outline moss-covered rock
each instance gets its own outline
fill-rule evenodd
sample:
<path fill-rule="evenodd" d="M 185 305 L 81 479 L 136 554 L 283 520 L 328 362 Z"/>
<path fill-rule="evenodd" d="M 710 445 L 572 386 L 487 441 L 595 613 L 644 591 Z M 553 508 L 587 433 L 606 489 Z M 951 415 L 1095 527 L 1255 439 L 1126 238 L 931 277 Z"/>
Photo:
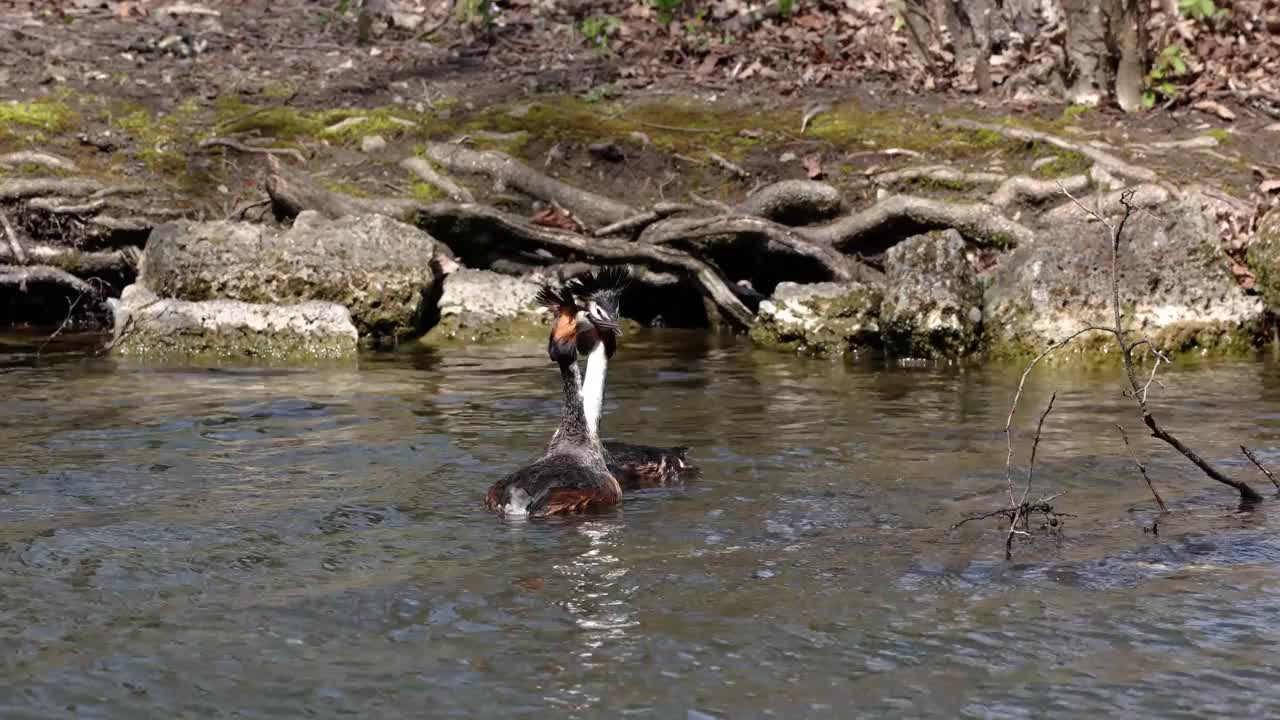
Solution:
<path fill-rule="evenodd" d="M 197 302 L 161 298 L 136 283 L 125 288 L 120 299 L 111 301 L 115 324 L 112 352 L 120 356 L 150 359 L 179 360 L 248 360 L 289 364 L 326 360 L 355 358 L 358 346 L 358 334 L 347 309 L 339 304 L 314 301 L 290 305 L 267 305 L 228 300 L 213 300 Z"/>
<path fill-rule="evenodd" d="M 347 307 L 362 335 L 384 338 L 412 336 L 424 329 L 429 314 L 426 301 L 434 281 L 431 263 L 435 242 L 421 230 L 380 215 L 352 216 L 330 221 L 313 212 L 303 212 L 288 231 L 281 232 L 259 225 L 230 222 L 175 222 L 156 227 L 147 242 L 140 282 L 162 297 L 193 301 L 224 299 L 266 304 L 286 304 L 312 300 L 335 302 Z"/>
<path fill-rule="evenodd" d="M 1257 231 L 1247 253 L 1247 263 L 1257 280 L 1257 286 L 1269 310 L 1274 313 L 1280 313 L 1280 209 L 1271 209 L 1259 222 Z"/>
<path fill-rule="evenodd" d="M 486 270 L 460 269 L 446 276 L 443 282 L 443 292 L 438 302 L 439 322 L 423 337 L 427 343 L 467 342 L 496 342 L 522 338 L 540 337 L 548 332 L 547 317 L 535 301 L 539 286 L 532 282 Z"/>
<path fill-rule="evenodd" d="M 1236 282 L 1220 249 L 1215 223 L 1200 209 L 1184 205 L 1170 208 L 1161 218 L 1147 212 L 1132 217 L 1127 225 L 1119 255 L 1121 306 L 1125 328 L 1148 337 L 1163 351 L 1225 354 L 1250 348 L 1264 315 L 1260 298 L 1247 294 Z M 1111 325 L 1111 240 L 1107 231 L 1094 222 L 1070 221 L 1046 230 L 1035 243 L 1017 248 L 995 267 L 984 295 L 984 339 L 994 356 L 1020 356 L 1040 350 L 1090 324 Z M 1072 344 L 1075 352 L 1105 352 L 1113 348 L 1113 339 L 1097 332 Z"/>
<path fill-rule="evenodd" d="M 771 299 L 762 302 L 750 335 L 756 344 L 766 348 L 823 355 L 838 355 L 878 346 L 880 338 L 879 316 L 883 296 L 881 290 L 858 282 L 838 283 L 829 282 L 803 285 L 785 282 L 778 285 Z"/>
<path fill-rule="evenodd" d="M 982 304 L 982 288 L 976 272 L 965 257 L 965 241 L 955 230 L 911 237 L 891 248 L 885 257 L 886 289 L 881 314 L 884 341 L 887 348 L 896 353 L 911 357 L 958 357 L 976 350 L 981 336 Z"/>

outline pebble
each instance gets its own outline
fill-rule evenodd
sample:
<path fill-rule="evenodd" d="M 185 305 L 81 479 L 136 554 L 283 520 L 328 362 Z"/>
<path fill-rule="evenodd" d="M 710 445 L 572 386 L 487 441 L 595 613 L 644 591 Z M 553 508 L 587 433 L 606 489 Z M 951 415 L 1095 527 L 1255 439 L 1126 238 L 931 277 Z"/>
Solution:
<path fill-rule="evenodd" d="M 369 135 L 361 139 L 361 150 L 366 153 L 374 153 L 382 151 L 387 147 L 387 143 L 385 139 L 379 135 Z"/>

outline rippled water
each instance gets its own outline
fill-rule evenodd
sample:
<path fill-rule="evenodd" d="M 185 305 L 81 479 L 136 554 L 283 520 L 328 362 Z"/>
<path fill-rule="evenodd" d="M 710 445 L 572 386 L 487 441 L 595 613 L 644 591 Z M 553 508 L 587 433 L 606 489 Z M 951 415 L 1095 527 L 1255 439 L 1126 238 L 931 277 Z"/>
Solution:
<path fill-rule="evenodd" d="M 1003 533 L 994 521 L 948 529 L 961 516 L 994 508 L 1003 496 L 1003 421 L 1018 369 L 894 369 L 782 357 L 692 331 L 630 334 L 610 370 L 606 433 L 631 440 L 691 444 L 705 475 L 687 488 L 636 493 L 617 512 L 588 519 L 505 523 L 482 511 L 483 492 L 495 478 L 538 453 L 558 418 L 557 375 L 539 344 L 441 355 L 404 353 L 363 358 L 359 366 L 300 370 L 171 368 L 116 364 L 67 346 L 47 348 L 37 363 L 27 338 L 0 345 L 0 718 L 299 717 L 1000 717 L 1269 715 L 1280 711 L 1280 540 L 1275 509 L 1238 512 L 1230 495 L 1142 436 L 1115 371 L 1050 371 L 1033 377 L 1018 427 L 1025 435 L 1052 390 L 1060 392 L 1041 444 L 1036 490 L 1068 493 L 1055 502 L 1070 517 L 1062 534 L 1017 543 L 1013 562 L 1003 560 Z M 1260 361 L 1175 369 L 1157 400 L 1164 421 L 1210 458 L 1253 480 L 1235 446 L 1243 441 L 1280 467 L 1280 364 Z M 1152 536 L 1153 505 L 1116 435 L 1116 421 L 1125 423 L 1174 512 Z"/>

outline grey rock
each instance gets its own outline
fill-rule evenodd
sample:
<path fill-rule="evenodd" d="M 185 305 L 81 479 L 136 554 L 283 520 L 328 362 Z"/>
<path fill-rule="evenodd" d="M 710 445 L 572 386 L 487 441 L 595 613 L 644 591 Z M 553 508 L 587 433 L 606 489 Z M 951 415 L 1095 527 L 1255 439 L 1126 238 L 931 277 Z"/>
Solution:
<path fill-rule="evenodd" d="M 427 298 L 434 280 L 431 264 L 435 242 L 423 231 L 380 215 L 352 216 L 331 220 L 310 211 L 300 213 L 291 229 L 283 232 L 249 223 L 184 221 L 164 224 L 153 230 L 146 246 L 139 282 L 162 297 L 192 301 L 227 299 L 259 304 L 290 304 L 310 300 L 335 302 L 347 306 L 361 335 L 397 338 L 416 334 L 425 328 Z"/>
<path fill-rule="evenodd" d="M 381 135 L 369 135 L 362 138 L 361 143 L 361 151 L 367 154 L 370 154 L 382 151 L 387 148 L 387 142 Z"/>
<path fill-rule="evenodd" d="M 858 282 L 828 282 L 802 285 L 790 282 L 779 283 L 769 300 L 762 301 L 750 334 L 755 344 L 768 348 L 824 355 L 838 355 L 878 346 L 880 333 L 879 316 L 883 295 L 881 290 Z"/>
<path fill-rule="evenodd" d="M 884 343 L 894 352 L 912 357 L 958 357 L 976 350 L 981 336 L 983 291 L 978 275 L 966 258 L 966 243 L 957 231 L 948 230 L 942 233 L 914 236 L 892 247 L 885 257 L 886 287 L 881 313 Z"/>
<path fill-rule="evenodd" d="M 1175 352 L 1194 350 L 1225 353 L 1248 350 L 1264 314 L 1261 300 L 1240 289 L 1220 248 L 1216 224 L 1199 209 L 1174 205 L 1159 217 L 1147 212 L 1133 216 L 1126 227 L 1119 254 L 1121 306 L 1126 327 L 1150 338 L 1160 350 Z M 993 269 L 984 297 L 984 340 L 996 355 L 1022 355 L 1038 351 L 1090 324 L 1111 325 L 1111 241 L 1108 231 L 1095 222 L 1068 222 L 1045 231 L 1034 243 L 1018 247 Z M 1106 334 L 1093 333 L 1072 344 L 1078 350 L 1114 350 L 1114 340 Z"/>
<path fill-rule="evenodd" d="M 230 300 L 188 301 L 161 298 L 137 283 L 125 288 L 120 298 L 109 300 L 114 316 L 113 353 L 124 356 L 154 358 L 246 359 L 288 363 L 354 357 L 358 347 L 358 334 L 347 309 L 335 303 L 312 301 L 290 305 L 263 305 Z"/>
<path fill-rule="evenodd" d="M 454 341 L 481 342 L 498 341 L 524 337 L 537 337 L 547 332 L 547 316 L 535 300 L 540 286 L 532 282 L 486 270 L 461 269 L 447 275 L 443 282 L 443 291 L 437 305 L 439 312 L 439 321 L 425 337 L 428 342 Z"/>

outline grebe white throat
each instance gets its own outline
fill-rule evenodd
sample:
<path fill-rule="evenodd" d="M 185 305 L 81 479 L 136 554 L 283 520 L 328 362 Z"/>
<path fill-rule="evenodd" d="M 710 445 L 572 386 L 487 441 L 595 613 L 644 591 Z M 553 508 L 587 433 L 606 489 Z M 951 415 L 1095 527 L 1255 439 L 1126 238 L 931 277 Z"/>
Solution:
<path fill-rule="evenodd" d="M 593 437 L 598 437 L 598 427 L 602 410 L 607 361 L 605 345 L 601 341 L 589 353 L 587 358 L 585 378 L 583 384 L 583 408 L 589 431 Z"/>

